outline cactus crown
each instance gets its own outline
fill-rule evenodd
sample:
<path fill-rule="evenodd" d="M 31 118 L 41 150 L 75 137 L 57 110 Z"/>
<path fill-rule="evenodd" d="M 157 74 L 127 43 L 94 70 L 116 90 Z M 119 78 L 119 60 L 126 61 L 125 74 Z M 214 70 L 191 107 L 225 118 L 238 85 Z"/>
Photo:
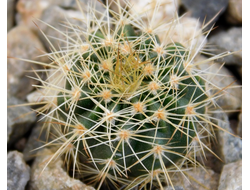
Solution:
<path fill-rule="evenodd" d="M 207 111 L 216 96 L 210 94 L 203 72 L 197 69 L 193 59 L 197 53 L 177 42 L 168 43 L 160 42 L 157 32 L 158 28 L 145 27 L 142 19 L 130 14 L 119 6 L 119 13 L 112 11 L 106 5 L 106 12 L 101 14 L 101 18 L 97 19 L 91 8 L 83 22 L 88 26 L 85 30 L 70 23 L 68 24 L 76 36 L 76 40 L 67 35 L 69 43 L 65 50 L 55 51 L 49 55 L 53 62 L 47 65 L 51 68 L 52 73 L 47 80 L 43 82 L 41 88 L 45 89 L 44 96 L 46 105 L 38 110 L 47 120 L 49 131 L 51 126 L 58 136 L 51 144 L 59 140 L 64 140 L 55 155 L 70 154 L 73 161 L 73 174 L 76 168 L 84 167 L 83 175 L 86 180 L 95 184 L 99 190 L 105 180 L 117 189 L 123 184 L 129 189 L 139 184 L 145 188 L 149 183 L 151 188 L 156 185 L 163 189 L 162 182 L 174 187 L 171 181 L 171 173 L 178 171 L 182 173 L 183 166 L 198 164 L 192 154 L 196 151 L 193 147 L 194 140 L 201 149 L 206 149 L 201 140 L 201 134 L 206 132 L 207 136 L 213 136 L 212 128 L 213 124 Z"/>

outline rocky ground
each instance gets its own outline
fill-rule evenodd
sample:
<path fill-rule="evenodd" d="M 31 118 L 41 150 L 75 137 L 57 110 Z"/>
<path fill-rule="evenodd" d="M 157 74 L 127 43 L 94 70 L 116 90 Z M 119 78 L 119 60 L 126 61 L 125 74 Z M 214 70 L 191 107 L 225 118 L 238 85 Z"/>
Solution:
<path fill-rule="evenodd" d="M 48 189 L 52 190 L 67 189 L 95 189 L 86 185 L 81 181 L 71 178 L 63 169 L 63 161 L 58 158 L 58 161 L 45 169 L 41 176 L 44 164 L 52 153 L 50 149 L 43 149 L 30 152 L 34 149 L 42 145 L 45 138 L 44 134 L 40 134 L 41 128 L 41 123 L 35 123 L 38 119 L 30 106 L 24 107 L 9 107 L 7 111 L 7 145 L 8 149 L 7 156 L 7 181 L 8 190 L 41 190 Z M 212 46 L 215 53 L 219 54 L 225 51 L 235 52 L 235 53 L 217 61 L 210 71 L 216 73 L 224 62 L 225 62 L 219 73 L 231 75 L 226 81 L 219 78 L 214 78 L 214 83 L 221 87 L 226 86 L 235 81 L 234 86 L 241 85 L 242 71 L 242 55 L 241 51 L 242 41 L 242 4 L 241 0 L 179 0 L 178 7 L 180 15 L 187 11 L 187 17 L 203 21 L 205 17 L 208 20 L 220 11 L 213 23 L 217 28 L 211 32 L 206 43 Z M 46 57 L 39 57 L 39 55 L 45 52 L 49 52 L 49 45 L 39 31 L 37 27 L 33 22 L 34 18 L 38 18 L 58 28 L 62 27 L 59 22 L 64 19 L 64 15 L 71 17 L 76 17 L 81 15 L 75 0 L 35 0 L 31 1 L 21 0 L 8 0 L 7 41 L 7 46 L 8 56 L 13 57 L 17 57 L 45 62 L 50 62 Z M 207 172 L 199 169 L 187 171 L 188 175 L 192 175 L 195 179 L 207 187 L 212 190 L 238 190 L 242 189 L 242 139 L 218 130 L 217 135 L 217 142 L 213 142 L 213 151 L 224 161 L 222 162 L 211 154 L 207 154 L 206 166 L 208 167 Z M 32 85 L 38 82 L 30 78 L 25 75 L 34 76 L 29 70 L 43 68 L 15 59 L 8 59 L 7 67 L 8 101 L 8 105 L 14 105 L 26 103 L 32 99 L 32 93 L 35 89 Z M 242 125 L 241 102 L 242 92 L 241 88 L 230 88 L 217 102 L 220 106 L 229 110 L 237 110 L 239 111 L 214 114 L 214 117 L 220 119 L 219 126 L 238 136 L 242 137 Z M 192 184 L 176 175 L 175 190 L 205 190 L 205 188 L 198 183 L 193 182 Z M 54 30 L 38 21 L 36 22 L 39 26 L 47 35 L 60 37 Z M 102 11 L 102 7 L 98 6 L 98 10 Z M 86 3 L 89 0 L 81 0 Z M 52 41 L 54 44 L 59 42 Z M 173 189 L 168 187 L 166 190 Z M 72 22 L 78 22 L 73 19 Z"/>

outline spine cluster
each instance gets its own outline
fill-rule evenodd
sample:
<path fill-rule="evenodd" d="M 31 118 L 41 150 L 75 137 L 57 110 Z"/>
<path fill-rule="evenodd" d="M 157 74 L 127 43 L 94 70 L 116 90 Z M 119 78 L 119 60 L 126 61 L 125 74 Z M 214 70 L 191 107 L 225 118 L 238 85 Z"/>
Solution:
<path fill-rule="evenodd" d="M 211 120 L 209 109 L 213 104 L 217 94 L 213 94 L 208 86 L 212 84 L 207 81 L 206 72 L 198 69 L 194 58 L 200 52 L 193 52 L 194 47 L 185 47 L 177 41 L 170 43 L 161 42 L 157 34 L 158 28 L 152 28 L 144 23 L 140 18 L 130 14 L 124 9 L 119 6 L 119 12 L 112 11 L 107 4 L 105 13 L 101 13 L 100 19 L 96 19 L 96 13 L 93 9 L 89 9 L 83 22 L 84 27 L 68 24 L 68 28 L 73 31 L 74 37 L 62 32 L 67 38 L 68 46 L 57 51 L 52 47 L 53 52 L 49 55 L 52 62 L 46 66 L 50 67 L 48 78 L 44 81 L 39 78 L 42 84 L 39 88 L 43 89 L 43 101 L 45 105 L 36 110 L 47 119 L 46 128 L 57 137 L 47 145 L 55 144 L 60 146 L 49 162 L 57 156 L 64 155 L 67 162 L 73 164 L 73 173 L 83 170 L 82 174 L 87 181 L 95 185 L 99 190 L 104 182 L 118 189 L 124 184 L 129 189 L 137 185 L 144 188 L 148 185 L 152 188 L 156 186 L 162 189 L 164 184 L 174 187 L 171 181 L 171 174 L 177 172 L 183 173 L 183 168 L 198 164 L 194 156 L 197 151 L 209 149 L 202 140 L 204 134 L 209 137 L 213 137 L 213 128 L 217 127 Z"/>

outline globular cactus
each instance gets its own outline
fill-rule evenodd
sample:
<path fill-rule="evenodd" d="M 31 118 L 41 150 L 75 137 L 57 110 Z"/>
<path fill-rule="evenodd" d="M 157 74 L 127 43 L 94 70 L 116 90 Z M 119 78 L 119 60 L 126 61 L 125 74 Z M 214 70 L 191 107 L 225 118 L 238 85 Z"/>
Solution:
<path fill-rule="evenodd" d="M 99 20 L 95 18 L 94 11 L 90 9 L 88 17 L 83 22 L 87 25 L 86 29 L 69 23 L 69 27 L 75 35 L 75 39 L 66 34 L 68 42 L 67 47 L 58 51 L 54 50 L 49 56 L 53 61 L 46 66 L 51 68 L 48 79 L 42 82 L 41 88 L 45 90 L 43 97 L 45 105 L 37 110 L 47 119 L 46 123 L 57 136 L 49 145 L 60 141 L 61 145 L 53 158 L 66 153 L 66 161 L 73 160 L 73 174 L 76 168 L 80 171 L 83 166 L 83 175 L 87 182 L 94 183 L 99 190 L 105 181 L 111 186 L 119 189 L 123 184 L 128 189 L 138 185 L 151 188 L 159 186 L 162 190 L 164 184 L 174 187 L 171 181 L 171 173 L 182 172 L 185 167 L 198 164 L 193 155 L 198 150 L 210 149 L 201 141 L 203 132 L 208 138 L 213 136 L 213 127 L 217 127 L 211 120 L 208 110 L 213 104 L 217 94 L 212 94 L 205 73 L 196 67 L 201 63 L 195 63 L 194 58 L 200 52 L 194 52 L 192 47 L 185 47 L 177 42 L 168 43 L 160 42 L 156 28 L 147 27 L 140 18 L 130 14 L 120 7 L 119 12 L 112 11 L 107 4 L 106 11 Z M 212 61 L 215 57 L 206 61 Z"/>

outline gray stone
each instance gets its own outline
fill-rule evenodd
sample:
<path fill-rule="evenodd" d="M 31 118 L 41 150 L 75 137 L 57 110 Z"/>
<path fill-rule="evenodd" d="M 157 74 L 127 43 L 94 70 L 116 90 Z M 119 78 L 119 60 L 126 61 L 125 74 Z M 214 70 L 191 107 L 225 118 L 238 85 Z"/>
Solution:
<path fill-rule="evenodd" d="M 26 185 L 30 178 L 30 168 L 25 162 L 23 158 L 23 154 L 17 151 L 12 151 L 7 154 L 7 190 L 24 190 Z"/>
<path fill-rule="evenodd" d="M 77 24 L 81 27 L 84 27 L 83 22 L 76 19 L 84 19 L 84 18 L 76 0 L 41 0 L 31 1 L 23 0 L 19 0 L 16 7 L 17 7 L 16 21 L 18 25 L 24 25 L 39 35 L 48 50 L 50 50 L 49 44 L 40 31 L 40 28 L 47 36 L 51 36 L 60 40 L 56 40 L 51 38 L 50 39 L 55 48 L 59 50 L 58 45 L 62 46 L 62 41 L 65 41 L 66 37 L 55 30 L 57 29 L 60 31 L 65 32 L 66 30 L 72 32 L 66 27 L 61 25 L 67 25 L 66 17 L 72 24 Z M 79 4 L 84 11 L 85 11 L 88 4 L 92 5 L 96 10 L 96 15 L 98 19 L 100 16 L 106 10 L 100 2 L 101 1 L 93 0 L 79 0 Z"/>
<path fill-rule="evenodd" d="M 197 168 L 193 168 L 189 170 L 184 171 L 185 175 L 186 173 L 187 178 L 184 177 L 181 173 L 177 172 L 174 176 L 172 180 L 172 182 L 174 185 L 175 190 L 205 190 L 209 189 L 213 190 L 217 189 L 218 185 L 218 182 L 219 174 L 215 173 L 213 170 L 209 169 L 205 169 L 198 167 Z M 170 186 L 166 187 L 165 186 L 164 190 L 172 190 L 174 189 Z"/>
<path fill-rule="evenodd" d="M 74 40 L 78 38 L 75 34 L 69 34 L 72 30 L 67 28 L 66 26 L 70 27 L 66 20 L 66 18 L 68 19 L 71 24 L 79 25 L 80 28 L 83 28 L 85 26 L 82 21 L 74 19 L 75 17 L 82 19 L 84 19 L 83 18 L 80 11 L 77 11 L 65 10 L 57 6 L 52 6 L 45 9 L 41 17 L 41 20 L 46 23 L 38 23 L 39 27 L 43 33 L 47 36 L 49 40 L 55 49 L 60 50 L 60 48 L 64 48 L 66 47 L 68 43 L 77 43 L 69 38 L 74 38 Z M 52 49 L 51 45 L 41 32 L 39 32 L 39 37 L 45 46 L 48 50 Z M 70 37 L 66 37 L 65 34 L 69 36 Z M 68 34 L 67 33 L 66 31 L 68 31 Z"/>
<path fill-rule="evenodd" d="M 223 160 L 224 164 L 225 164 L 237 161 L 242 159 L 242 142 L 241 138 L 234 135 L 229 123 L 228 116 L 224 113 L 217 113 L 213 115 L 214 117 L 217 121 L 217 125 L 224 130 L 216 130 L 216 134 L 218 141 L 219 142 L 215 145 L 216 147 L 215 153 Z"/>
<path fill-rule="evenodd" d="M 31 92 L 34 88 L 31 84 L 38 84 L 38 81 L 34 79 L 28 78 L 27 75 L 33 77 L 37 77 L 32 70 L 36 70 L 41 68 L 43 68 L 39 65 L 31 63 L 19 59 L 25 59 L 42 62 L 49 62 L 48 57 L 38 57 L 39 55 L 44 54 L 45 49 L 39 40 L 37 36 L 32 33 L 27 27 L 23 26 L 16 26 L 9 31 L 7 35 L 7 56 L 9 57 L 7 60 L 7 89 L 8 95 L 12 95 L 17 97 L 20 99 L 24 100 L 27 94 Z M 26 72 L 30 70 L 32 72 Z"/>
<path fill-rule="evenodd" d="M 7 31 L 8 31 L 13 27 L 14 23 L 14 18 L 15 4 L 15 0 L 7 0 Z"/>
<path fill-rule="evenodd" d="M 234 163 L 227 164 L 224 166 L 220 177 L 218 190 L 241 190 L 242 188 L 242 160 L 238 160 L 237 162 L 232 162 Z"/>
<path fill-rule="evenodd" d="M 206 18 L 206 23 L 212 19 L 217 13 L 221 14 L 225 11 L 228 4 L 228 0 L 187 0 L 181 0 L 183 5 L 187 8 L 187 10 L 191 12 L 191 16 L 201 19 L 200 20 L 202 23 Z M 219 14 L 213 21 L 212 23 L 217 22 L 215 21 L 219 18 Z M 211 24 L 210 25 L 211 27 Z"/>
<path fill-rule="evenodd" d="M 25 147 L 23 151 L 25 161 L 29 161 L 34 159 L 37 153 L 40 149 L 36 150 L 35 149 L 40 147 L 45 144 L 46 140 L 46 131 L 44 130 L 42 130 L 43 124 L 45 124 L 44 122 L 40 121 L 34 126 L 27 142 Z"/>
<path fill-rule="evenodd" d="M 237 134 L 238 136 L 242 137 L 242 113 L 240 113 L 238 117 L 238 121 L 237 130 Z"/>
<path fill-rule="evenodd" d="M 167 187 L 163 190 L 185 190 L 184 187 L 178 186 L 174 186 L 174 188 L 172 187 Z"/>
<path fill-rule="evenodd" d="M 49 0 L 49 3 L 52 5 L 57 5 L 65 9 L 78 9 L 78 6 L 76 0 Z M 86 0 L 79 0 L 82 2 L 86 3 Z"/>
<path fill-rule="evenodd" d="M 8 146 L 12 145 L 15 141 L 19 140 L 30 128 L 32 124 L 36 121 L 36 116 L 34 112 L 29 108 L 31 107 L 23 106 L 20 106 L 16 107 L 9 107 L 7 110 L 7 140 Z M 24 104 L 24 102 L 14 97 L 8 97 L 7 102 L 8 106 Z"/>
<path fill-rule="evenodd" d="M 221 59 L 218 59 L 219 62 L 224 62 L 227 64 L 234 64 L 240 66 L 242 66 L 242 28 L 240 27 L 234 27 L 226 31 L 221 31 L 216 34 L 210 38 L 208 39 L 208 43 L 212 45 L 214 50 L 216 51 L 212 51 L 216 54 L 219 54 L 225 52 L 234 52 L 234 53 L 225 57 Z"/>
<path fill-rule="evenodd" d="M 86 19 L 80 10 L 76 11 L 77 10 L 66 10 L 54 4 L 43 10 L 40 20 L 41 19 L 44 23 L 38 22 L 39 27 L 44 34 L 48 37 L 50 42 L 51 42 L 55 49 L 60 50 L 60 48 L 65 48 L 68 46 L 75 46 L 77 42 L 80 42 L 80 40 L 84 40 L 84 35 L 80 34 L 76 34 L 76 30 L 82 30 L 86 27 L 85 23 Z M 97 1 L 83 0 L 85 1 L 80 1 L 81 8 L 85 11 L 87 11 L 87 4 L 91 4 L 91 7 L 95 7 L 95 14 L 96 18 L 100 18 L 105 11 L 104 7 Z M 49 50 L 52 48 L 48 41 L 40 31 L 39 36 L 46 48 Z M 74 29 L 71 29 L 73 25 Z M 73 43 L 73 45 L 70 44 Z"/>
<path fill-rule="evenodd" d="M 62 159 L 58 158 L 57 159 L 53 161 L 45 167 L 45 166 L 53 154 L 53 152 L 49 149 L 45 148 L 38 152 L 38 155 L 32 165 L 31 170 L 31 178 L 29 184 L 29 190 L 66 190 L 64 189 L 70 190 L 74 190 L 78 189 L 85 190 L 94 190 L 94 188 L 86 185 L 80 181 L 76 179 L 71 178 L 67 173 L 67 172 L 63 170 L 63 163 Z"/>
<path fill-rule="evenodd" d="M 216 62 L 212 62 L 206 63 L 205 60 L 208 59 L 202 56 L 200 56 L 196 58 L 196 63 L 203 62 L 202 64 L 199 64 L 200 69 L 205 70 L 206 70 L 208 74 L 204 75 L 212 84 L 208 87 L 213 89 L 211 95 L 221 90 L 221 89 L 225 89 L 219 94 L 223 94 L 218 98 L 216 99 L 216 103 L 225 110 L 237 110 L 241 109 L 242 105 L 242 88 L 237 81 L 237 80 L 229 70 L 225 67 L 223 67 L 221 63 Z M 231 111 L 227 113 L 230 115 Z"/>
<path fill-rule="evenodd" d="M 57 5 L 65 9 L 73 9 L 78 10 L 79 8 L 76 0 L 47 0 L 51 3 L 49 4 Z M 80 4 L 81 7 L 83 8 L 87 6 L 87 4 L 95 4 L 96 9 L 99 10 L 99 11 L 104 9 L 102 5 L 102 1 L 92 0 L 79 0 Z"/>
<path fill-rule="evenodd" d="M 62 8 L 69 9 L 77 9 L 78 7 L 76 0 L 39 0 L 31 1 L 23 0 L 19 0 L 17 3 L 16 7 L 17 13 L 15 18 L 18 25 L 24 25 L 29 28 L 36 32 L 39 31 L 37 27 L 33 22 L 37 23 L 37 19 L 40 19 L 43 13 L 43 11 L 52 6 L 58 6 Z M 87 1 L 88 0 L 80 0 L 81 4 Z"/>

